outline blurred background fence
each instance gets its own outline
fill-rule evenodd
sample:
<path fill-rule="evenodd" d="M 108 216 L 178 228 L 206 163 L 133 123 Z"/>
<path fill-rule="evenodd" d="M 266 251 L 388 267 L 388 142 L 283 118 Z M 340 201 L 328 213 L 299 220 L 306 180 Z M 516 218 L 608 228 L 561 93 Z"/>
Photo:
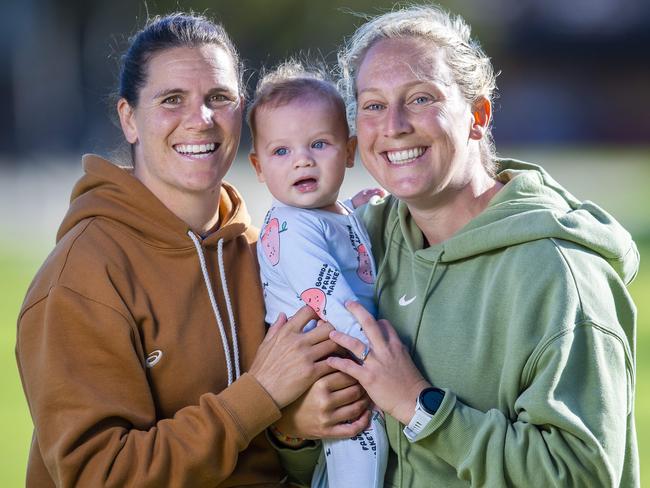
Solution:
<path fill-rule="evenodd" d="M 338 45 L 363 20 L 350 12 L 374 14 L 392 8 L 392 2 L 364 0 L 307 1 L 303 0 L 174 1 L 88 0 L 5 0 L 0 8 L 4 25 L 0 32 L 0 88 L 5 98 L 0 115 L 0 372 L 0 388 L 4 401 L 0 403 L 0 486 L 22 486 L 32 426 L 13 357 L 16 316 L 30 279 L 53 245 L 56 229 L 66 209 L 71 186 L 81 172 L 79 155 L 88 151 L 110 156 L 120 147 L 121 136 L 112 119 L 113 108 L 110 95 L 116 86 L 118 61 L 130 34 L 142 26 L 148 15 L 191 9 L 220 20 L 232 36 L 246 63 L 250 90 L 254 87 L 257 70 L 303 51 L 334 64 Z M 494 136 L 500 154 L 539 163 L 580 198 L 596 200 L 622 221 L 634 233 L 644 258 L 650 250 L 650 159 L 649 64 L 647 50 L 650 39 L 650 1 L 640 0 L 446 0 L 440 4 L 467 19 L 498 71 L 499 96 L 495 108 Z M 631 290 L 639 309 L 637 410 L 642 466 L 650 464 L 650 272 L 644 264 Z M 269 198 L 264 188 L 257 184 L 245 160 L 250 138 L 245 130 L 239 157 L 228 177 L 243 191 L 256 223 L 260 223 Z M 358 163 L 345 182 L 344 195 L 373 183 Z"/>
<path fill-rule="evenodd" d="M 254 70 L 300 50 L 320 53 L 331 62 L 340 42 L 361 20 L 348 12 L 377 13 L 393 6 L 385 0 L 335 0 L 318 2 L 302 0 L 174 1 L 154 0 L 8 0 L 2 6 L 4 23 L 0 33 L 0 83 L 5 102 L 0 115 L 0 153 L 12 156 L 1 161 L 5 165 L 22 164 L 23 156 L 36 157 L 56 153 L 105 152 L 118 146 L 119 135 L 106 114 L 113 112 L 108 96 L 116 85 L 117 63 L 129 37 L 149 15 L 181 9 L 205 12 L 222 21 L 238 46 L 255 81 Z M 650 72 L 647 49 L 650 39 L 650 2 L 643 0 L 445 0 L 442 5 L 466 18 L 500 73 L 498 84 L 503 95 L 497 102 L 494 132 L 499 144 L 646 144 L 650 128 L 650 117 L 642 99 L 647 101 Z"/>

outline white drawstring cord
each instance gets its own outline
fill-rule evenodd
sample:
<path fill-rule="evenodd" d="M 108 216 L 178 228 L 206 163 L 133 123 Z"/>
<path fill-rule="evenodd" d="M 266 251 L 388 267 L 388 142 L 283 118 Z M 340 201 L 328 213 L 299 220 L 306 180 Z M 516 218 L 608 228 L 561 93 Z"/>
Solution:
<path fill-rule="evenodd" d="M 214 295 L 208 273 L 202 248 L 199 240 L 195 234 L 189 229 L 187 233 L 192 240 L 196 249 L 199 258 L 204 280 L 212 307 L 219 329 L 222 341 L 225 356 L 228 375 L 228 385 L 232 384 L 233 380 L 233 375 L 231 355 L 227 337 L 225 330 Z"/>
<path fill-rule="evenodd" d="M 235 378 L 239 378 L 241 376 L 238 344 L 238 340 L 234 317 L 226 279 L 226 275 L 223 260 L 223 239 L 218 240 L 218 260 L 219 268 L 223 290 L 223 294 L 226 302 L 227 310 L 230 324 L 233 346 L 235 369 Z"/>

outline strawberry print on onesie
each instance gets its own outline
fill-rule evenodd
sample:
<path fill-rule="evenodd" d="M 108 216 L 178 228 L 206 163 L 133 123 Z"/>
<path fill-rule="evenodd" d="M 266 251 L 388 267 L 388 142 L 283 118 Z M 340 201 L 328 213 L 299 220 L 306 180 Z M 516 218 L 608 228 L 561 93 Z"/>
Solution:
<path fill-rule="evenodd" d="M 321 319 L 326 320 L 327 310 L 326 311 L 327 296 L 333 295 L 341 272 L 336 268 L 326 263 L 323 263 L 314 281 L 314 286 L 304 290 L 300 295 L 301 300 L 315 311 Z"/>
<path fill-rule="evenodd" d="M 326 320 L 326 305 L 327 299 L 325 293 L 321 289 L 317 288 L 310 288 L 303 291 L 300 295 L 300 297 L 304 303 L 312 308 L 318 315 L 322 320 Z"/>
<path fill-rule="evenodd" d="M 287 226 L 286 221 L 282 223 L 281 227 L 277 218 L 272 218 L 267 224 L 261 238 L 261 240 L 265 254 L 272 266 L 276 266 L 279 262 L 280 258 L 280 233 L 287 230 Z"/>
<path fill-rule="evenodd" d="M 371 259 L 368 253 L 364 244 L 360 244 L 357 248 L 358 256 L 357 255 L 358 263 L 357 274 L 360 279 L 364 282 L 370 284 L 374 282 L 372 271 Z"/>

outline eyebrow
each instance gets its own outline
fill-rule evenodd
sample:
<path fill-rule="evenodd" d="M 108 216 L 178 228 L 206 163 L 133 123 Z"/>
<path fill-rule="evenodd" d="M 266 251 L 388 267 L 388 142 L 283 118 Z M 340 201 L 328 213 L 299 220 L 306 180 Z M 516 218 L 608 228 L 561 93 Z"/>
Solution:
<path fill-rule="evenodd" d="M 160 91 L 155 93 L 152 98 L 155 99 L 161 98 L 174 94 L 185 94 L 186 92 L 187 91 L 179 88 L 171 88 L 169 89 L 164 89 Z"/>
<path fill-rule="evenodd" d="M 403 87 L 408 89 L 418 85 L 427 84 L 440 84 L 449 87 L 450 83 L 444 80 L 439 77 L 433 77 L 431 78 L 422 78 L 414 80 L 403 85 Z M 365 93 L 379 93 L 384 91 L 378 87 L 370 87 L 365 89 L 358 92 L 357 97 Z"/>
<path fill-rule="evenodd" d="M 273 147 L 284 146 L 290 145 L 288 142 L 288 138 L 284 137 L 270 141 L 262 147 L 266 148 L 264 149 L 269 149 Z M 336 139 L 338 137 L 332 132 L 325 131 L 321 131 L 314 134 L 310 139 L 317 140 L 321 139 L 326 138 Z"/>
<path fill-rule="evenodd" d="M 163 98 L 168 96 L 177 94 L 184 95 L 188 93 L 188 91 L 184 89 L 178 88 L 167 88 L 155 93 L 152 98 L 155 99 Z M 234 91 L 226 86 L 218 86 L 209 90 L 206 95 L 208 96 L 219 93 L 226 93 L 236 95 L 238 91 Z"/>

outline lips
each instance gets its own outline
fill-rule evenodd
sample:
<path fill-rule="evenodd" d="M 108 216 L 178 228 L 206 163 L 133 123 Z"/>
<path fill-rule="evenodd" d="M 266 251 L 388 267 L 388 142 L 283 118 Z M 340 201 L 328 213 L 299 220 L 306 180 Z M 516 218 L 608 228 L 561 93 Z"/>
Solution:
<path fill-rule="evenodd" d="M 402 165 L 407 164 L 415 160 L 421 156 L 426 152 L 427 148 L 426 146 L 418 146 L 420 147 L 415 147 L 397 150 L 391 150 L 384 152 L 389 162 L 394 165 Z"/>
<path fill-rule="evenodd" d="M 307 177 L 297 180 L 292 186 L 300 192 L 310 192 L 316 190 L 318 186 L 318 179 L 311 177 Z"/>

